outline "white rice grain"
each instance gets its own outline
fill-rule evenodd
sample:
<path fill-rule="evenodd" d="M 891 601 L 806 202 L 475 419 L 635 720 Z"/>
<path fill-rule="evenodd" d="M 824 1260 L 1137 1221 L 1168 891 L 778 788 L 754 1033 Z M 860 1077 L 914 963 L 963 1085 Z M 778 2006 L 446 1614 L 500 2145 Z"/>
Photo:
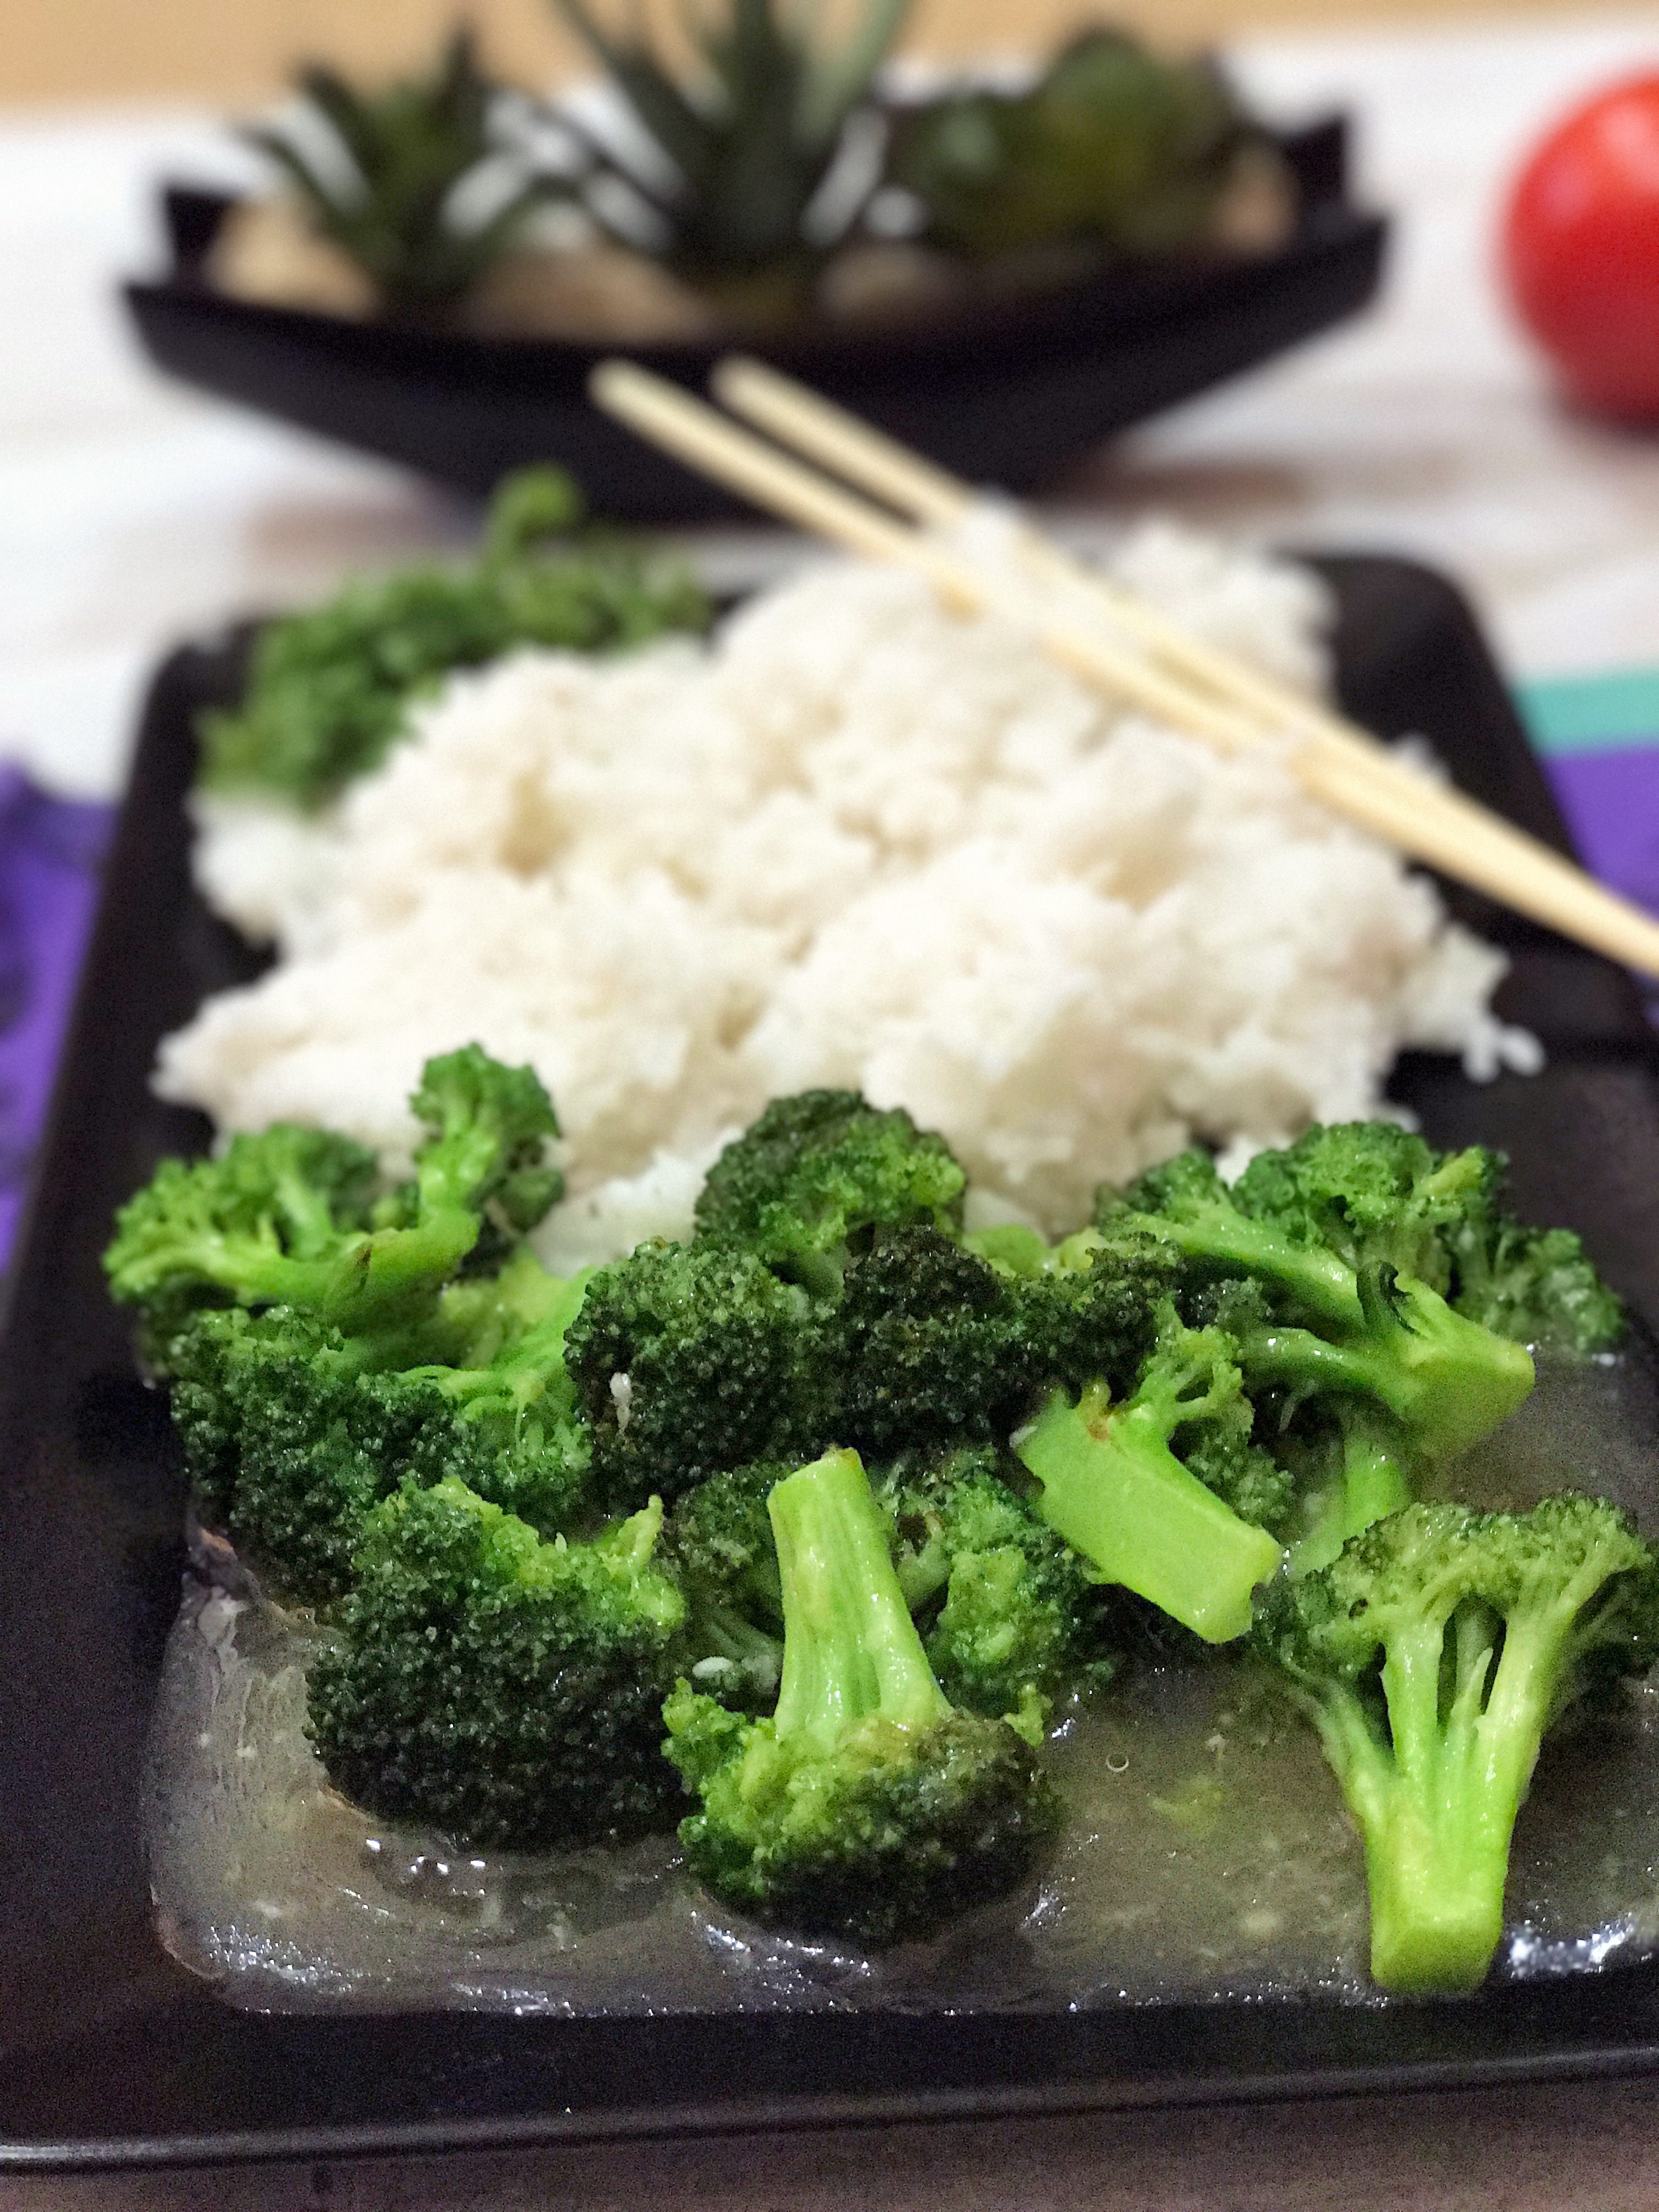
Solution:
<path fill-rule="evenodd" d="M 683 1235 L 709 1148 L 775 1095 L 822 1083 L 853 1086 L 941 1130 L 994 1201 L 1059 1229 L 1083 1217 L 1091 1193 L 1198 1136 L 1240 1158 L 1316 1120 L 1370 1115 L 1402 1046 L 1460 1052 L 1475 1073 L 1534 1063 L 1536 1049 L 1489 1011 L 1504 957 L 1449 922 L 1434 889 L 1385 848 L 1306 799 L 1270 757 L 1222 761 L 1190 739 L 1108 704 L 1053 665 L 1017 626 L 946 614 L 911 576 L 850 563 L 817 569 L 752 601 L 707 646 L 671 640 L 618 661 L 529 652 L 451 682 L 380 769 L 312 826 L 220 803 L 204 815 L 198 876 L 221 908 L 282 953 L 260 981 L 210 1000 L 162 1049 L 157 1087 L 239 1129 L 283 1116 L 342 1127 L 398 1158 L 413 1135 L 404 1102 L 426 1055 L 471 1040 L 541 1072 L 561 1109 L 574 1194 L 544 1236 L 560 1265 L 605 1255 L 652 1231 Z M 1120 568 L 1190 626 L 1301 680 L 1317 669 L 1322 597 L 1312 578 L 1158 524 L 1129 541 Z"/>

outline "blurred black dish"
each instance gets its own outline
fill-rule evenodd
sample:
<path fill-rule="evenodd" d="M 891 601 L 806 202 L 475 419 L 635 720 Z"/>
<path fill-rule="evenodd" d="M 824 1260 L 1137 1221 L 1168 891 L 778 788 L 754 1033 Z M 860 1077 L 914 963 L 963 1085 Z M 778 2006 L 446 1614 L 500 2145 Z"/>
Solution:
<path fill-rule="evenodd" d="M 1659 2073 L 1659 1959 L 1493 1984 L 1475 1998 L 1352 2007 L 1306 2000 L 1074 2008 L 1030 1999 L 1001 2010 L 512 2017 L 465 2013 L 267 2014 L 236 2012 L 167 1956 L 156 1939 L 139 1829 L 144 1736 L 164 1643 L 179 1601 L 185 1495 L 163 1400 L 134 1375 L 129 1320 L 107 1300 L 99 1261 L 112 1210 L 171 1152 L 200 1150 L 209 1126 L 148 1089 L 156 1039 L 191 1015 L 204 993 L 249 979 L 260 959 L 210 916 L 190 886 L 185 795 L 195 766 L 194 715 L 240 696 L 247 634 L 176 652 L 152 686 L 0 1334 L 0 2169 L 331 2155 L 863 2119 L 1212 2103 L 1578 2075 Z M 1522 1212 L 1573 1225 L 1644 1322 L 1659 1321 L 1659 1050 L 1623 971 L 1458 891 L 1454 908 L 1512 955 L 1499 1011 L 1533 1027 L 1549 1049 L 1545 1072 L 1477 1086 L 1445 1059 L 1404 1060 L 1392 1086 L 1438 1146 L 1492 1142 L 1510 1152 Z M 1469 611 L 1445 580 L 1407 562 L 1363 556 L 1317 561 L 1336 598 L 1335 661 L 1340 703 L 1380 735 L 1426 734 L 1463 790 L 1562 850 L 1567 842 L 1547 789 Z M 1639 1357 L 1659 1393 L 1659 1346 L 1642 1330 Z"/>
<path fill-rule="evenodd" d="M 744 343 L 969 480 L 1031 491 L 1097 441 L 1268 357 L 1358 310 L 1375 295 L 1381 272 L 1387 222 L 1346 200 L 1346 119 L 1336 116 L 1278 142 L 1302 189 L 1299 222 L 1281 246 L 1251 257 L 1188 258 L 1103 273 L 1063 289 L 994 300 L 913 323 L 808 327 L 771 342 Z M 213 289 L 203 271 L 233 198 L 174 185 L 163 194 L 173 266 L 162 280 L 124 287 L 142 343 L 155 363 L 187 382 L 474 493 L 485 493 L 507 469 L 552 458 L 573 469 L 596 510 L 627 520 L 690 520 L 736 511 L 732 501 L 595 412 L 585 398 L 587 372 L 606 353 L 628 349 L 667 375 L 697 387 L 729 341 L 629 348 L 422 330 L 248 302 Z"/>

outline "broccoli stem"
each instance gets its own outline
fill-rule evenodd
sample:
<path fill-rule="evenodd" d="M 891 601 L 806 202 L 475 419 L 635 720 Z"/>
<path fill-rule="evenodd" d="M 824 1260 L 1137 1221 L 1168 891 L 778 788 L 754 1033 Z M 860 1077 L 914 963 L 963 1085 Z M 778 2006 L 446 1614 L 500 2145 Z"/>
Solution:
<path fill-rule="evenodd" d="M 782 1675 L 775 1725 L 778 1741 L 804 1741 L 828 1755 L 843 1740 L 849 1727 L 872 1716 L 906 1727 L 925 1727 L 947 1718 L 951 1710 L 934 1679 L 891 1561 L 887 1533 L 857 1454 L 836 1450 L 775 1486 L 767 1501 L 777 1547 L 785 1624 Z"/>
<path fill-rule="evenodd" d="M 1483 1982 L 1501 1936 L 1505 1884 L 1513 1828 L 1536 1761 L 1565 1646 L 1586 1595 L 1576 1585 L 1548 1603 L 1500 1619 L 1488 1605 L 1466 1598 L 1448 1620 L 1436 1616 L 1389 1638 L 1381 1674 L 1391 1745 L 1385 1745 L 1358 1696 L 1346 1689 L 1325 1694 L 1310 1710 L 1364 1838 L 1371 1910 L 1371 1972 L 1380 1986 L 1407 1993 L 1472 1990 Z"/>
<path fill-rule="evenodd" d="M 1364 1270 L 1358 1278 L 1363 1305 L 1363 1333 L 1337 1342 L 1291 1326 L 1263 1329 L 1241 1340 L 1239 1358 L 1253 1385 L 1278 1384 L 1296 1390 L 1358 1395 L 1384 1407 L 1397 1419 L 1415 1449 L 1429 1458 L 1454 1458 L 1492 1431 L 1524 1401 L 1536 1381 L 1534 1363 L 1526 1348 L 1459 1315 L 1426 1285 L 1389 1271 L 1386 1286 L 1377 1271 Z"/>
<path fill-rule="evenodd" d="M 1350 1538 L 1411 1503 L 1415 1492 L 1408 1469 L 1409 1452 L 1397 1423 L 1359 1400 L 1339 1400 L 1335 1413 L 1340 1432 L 1340 1464 L 1335 1481 L 1315 1502 L 1308 1531 L 1291 1549 L 1291 1572 L 1300 1575 L 1329 1565 Z"/>
<path fill-rule="evenodd" d="M 1016 1442 L 1018 1455 L 1042 1486 L 1037 1508 L 1045 1522 L 1092 1564 L 1102 1580 L 1122 1584 L 1157 1606 L 1207 1641 L 1219 1643 L 1243 1635 L 1250 1626 L 1253 1589 L 1278 1570 L 1284 1554 L 1267 1531 L 1242 1520 L 1180 1462 L 1169 1447 L 1169 1411 L 1134 1402 L 1113 1412 L 1104 1386 L 1095 1385 L 1073 1407 L 1063 1392 L 1055 1392 L 1037 1419 Z"/>
<path fill-rule="evenodd" d="M 1412 1487 L 1398 1452 L 1381 1436 L 1364 1423 L 1347 1427 L 1344 1440 L 1344 1480 L 1341 1496 L 1341 1541 L 1412 1502 Z"/>
<path fill-rule="evenodd" d="M 1353 1271 L 1334 1252 L 1295 1244 L 1274 1227 L 1214 1207 L 1200 1222 L 1129 1210 L 1110 1218 L 1113 1227 L 1121 1224 L 1155 1236 L 1200 1263 L 1219 1263 L 1223 1270 L 1239 1271 L 1277 1285 L 1291 1294 L 1316 1319 L 1341 1327 L 1359 1327 L 1364 1317 Z"/>

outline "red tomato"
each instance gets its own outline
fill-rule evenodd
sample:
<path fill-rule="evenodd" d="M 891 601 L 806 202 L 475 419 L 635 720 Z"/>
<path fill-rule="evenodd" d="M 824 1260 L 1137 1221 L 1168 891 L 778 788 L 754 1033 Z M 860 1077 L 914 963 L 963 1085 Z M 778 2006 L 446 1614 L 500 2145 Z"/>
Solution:
<path fill-rule="evenodd" d="M 1509 283 L 1520 315 L 1552 357 L 1566 390 L 1593 409 L 1627 417 L 1659 418 L 1659 73 L 1616 84 L 1567 117 L 1539 146 L 1516 181 L 1507 212 L 1503 249 Z"/>

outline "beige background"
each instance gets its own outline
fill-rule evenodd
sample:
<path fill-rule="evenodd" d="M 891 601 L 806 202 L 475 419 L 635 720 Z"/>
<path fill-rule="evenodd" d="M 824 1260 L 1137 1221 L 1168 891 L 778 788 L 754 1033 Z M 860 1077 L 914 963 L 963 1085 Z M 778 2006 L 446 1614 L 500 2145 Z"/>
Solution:
<path fill-rule="evenodd" d="M 0 41 L 0 103 L 194 94 L 237 100 L 255 98 L 277 86 L 295 56 L 324 52 L 347 66 L 388 67 L 429 52 L 446 26 L 464 13 L 477 25 L 499 69 L 534 82 L 569 69 L 575 55 L 568 37 L 556 28 L 550 0 L 12 0 Z M 1000 45 L 1042 45 L 1091 15 L 1110 15 L 1176 44 L 1261 25 L 1364 23 L 1397 17 L 1561 13 L 1559 0 L 915 0 L 908 45 L 945 57 Z"/>

